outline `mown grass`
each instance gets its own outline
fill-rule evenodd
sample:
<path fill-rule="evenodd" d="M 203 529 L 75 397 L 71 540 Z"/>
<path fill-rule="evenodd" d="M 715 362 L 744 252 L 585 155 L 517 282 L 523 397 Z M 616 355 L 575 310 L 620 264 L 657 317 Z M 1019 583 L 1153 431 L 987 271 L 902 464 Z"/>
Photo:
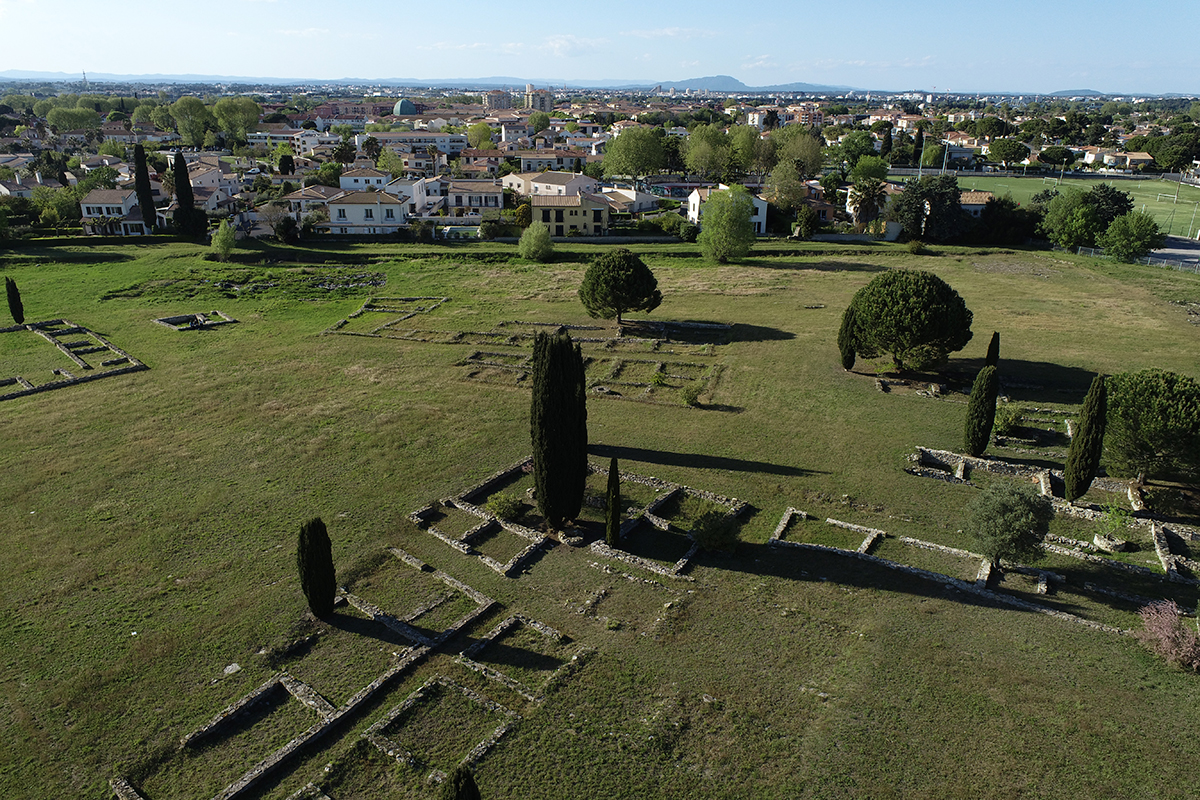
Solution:
<path fill-rule="evenodd" d="M 336 562 L 356 593 L 398 615 L 421 605 L 438 586 L 388 581 L 384 547 L 399 546 L 516 610 L 553 626 L 597 652 L 537 708 L 480 677 L 471 687 L 519 710 L 524 718 L 478 767 L 488 796 L 728 797 L 925 796 L 1187 796 L 1199 748 L 1189 732 L 1199 683 L 1124 640 L 1036 615 L 982 605 L 932 584 L 843 559 L 763 545 L 787 506 L 963 548 L 961 509 L 974 491 L 902 473 L 915 445 L 959 449 L 964 404 L 873 388 L 883 362 L 841 370 L 834 338 L 841 309 L 874 272 L 899 265 L 931 270 L 956 287 L 975 314 L 975 338 L 949 365 L 965 376 L 980 366 L 990 331 L 1002 331 L 1001 370 L 1031 387 L 1012 393 L 1022 404 L 1076 407 L 1094 374 L 1155 366 L 1194 375 L 1200 331 L 1172 301 L 1200 302 L 1196 276 L 1042 253 L 941 248 L 920 257 L 891 246 L 837 247 L 770 242 L 742 265 L 709 266 L 687 245 L 641 246 L 666 298 L 650 318 L 733 324 L 733 339 L 702 358 L 723 368 L 704 409 L 615 401 L 589 402 L 589 435 L 597 461 L 617 454 L 621 468 L 750 501 L 737 556 L 700 556 L 688 583 L 602 571 L 588 551 L 554 546 L 507 580 L 407 522 L 407 514 L 528 455 L 527 387 L 470 382 L 455 364 L 480 347 L 320 334 L 372 296 L 448 296 L 434 329 L 491 331 L 505 321 L 592 324 L 574 296 L 592 246 L 561 247 L 567 260 L 542 266 L 508 260 L 513 246 L 265 248 L 251 255 L 270 264 L 213 265 L 192 245 L 7 251 L 0 266 L 20 284 L 28 321 L 64 317 L 97 331 L 150 366 L 149 371 L 0 403 L 0 529 L 5 530 L 0 721 L 8 735 L 0 783 L 13 796 L 106 797 L 109 777 L 129 774 L 156 800 L 211 795 L 259 755 L 229 740 L 200 759 L 175 753 L 178 739 L 286 666 L 336 703 L 362 684 L 396 645 L 346 611 L 303 653 L 273 656 L 312 630 L 294 572 L 297 526 L 317 514 L 329 524 Z M 474 681 L 450 656 L 496 623 L 492 614 L 401 681 L 363 718 L 287 769 L 263 795 L 285 797 L 335 762 L 330 797 L 369 796 L 361 775 L 379 776 L 382 796 L 426 796 L 424 773 L 393 767 L 358 746 L 358 733 L 434 673 Z M 233 297 L 189 296 L 151 283 L 260 267 L 288 274 L 287 257 L 314 268 L 329 260 L 386 274 L 387 284 L 323 297 L 268 290 Z M 466 747 L 426 710 L 408 730 L 441 768 Z M 171 332 L 151 319 L 216 308 L 241 321 L 214 330 Z M 1133 626 L 1131 609 L 1068 595 L 1065 601 Z M 268 748 L 294 728 L 290 721 L 253 740 Z M 630 484 L 627 497 L 640 507 L 654 495 Z"/>
<path fill-rule="evenodd" d="M 1181 236 L 1195 235 L 1200 216 L 1192 217 L 1200 200 L 1200 188 L 1161 180 L 1134 180 L 1110 179 L 1106 183 L 1133 196 L 1136 210 L 1144 210 L 1153 216 L 1165 232 Z M 998 195 L 1011 194 L 1016 201 L 1025 205 L 1033 195 L 1043 191 L 1070 187 L 1085 191 L 1105 179 L 1064 177 L 1060 182 L 1055 178 L 988 177 L 982 175 L 959 178 L 959 186 L 965 190 L 991 191 Z"/>

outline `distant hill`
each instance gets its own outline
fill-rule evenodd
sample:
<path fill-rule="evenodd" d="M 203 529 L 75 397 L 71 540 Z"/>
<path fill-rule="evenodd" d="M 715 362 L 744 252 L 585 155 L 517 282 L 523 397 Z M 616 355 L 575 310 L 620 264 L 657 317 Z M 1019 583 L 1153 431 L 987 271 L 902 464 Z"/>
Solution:
<path fill-rule="evenodd" d="M 1089 89 L 1079 89 L 1075 90 L 1064 90 L 1050 93 L 1045 96 L 1066 97 L 1097 97 L 1104 96 L 1108 94 L 1112 94 Z"/>

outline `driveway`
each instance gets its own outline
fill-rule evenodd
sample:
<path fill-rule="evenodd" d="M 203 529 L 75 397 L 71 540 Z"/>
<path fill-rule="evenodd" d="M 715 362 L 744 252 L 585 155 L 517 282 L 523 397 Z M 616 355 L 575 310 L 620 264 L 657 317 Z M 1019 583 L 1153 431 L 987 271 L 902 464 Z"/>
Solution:
<path fill-rule="evenodd" d="M 1200 262 L 1200 241 L 1178 236 L 1168 236 L 1165 246 L 1152 252 L 1152 257 L 1189 262 Z"/>

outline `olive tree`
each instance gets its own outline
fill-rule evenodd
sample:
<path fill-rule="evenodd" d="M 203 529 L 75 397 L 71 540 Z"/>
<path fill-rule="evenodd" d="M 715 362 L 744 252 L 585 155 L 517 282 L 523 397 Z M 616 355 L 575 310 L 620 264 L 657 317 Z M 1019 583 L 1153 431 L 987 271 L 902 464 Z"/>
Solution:
<path fill-rule="evenodd" d="M 1036 493 L 1031 486 L 1004 482 L 995 482 L 987 486 L 966 507 L 966 529 L 973 536 L 980 553 L 995 567 L 999 567 L 1000 559 L 1035 559 L 1042 553 L 1045 537 L 1049 530 L 1049 524 L 1054 515 L 1054 507 L 1049 499 Z"/>

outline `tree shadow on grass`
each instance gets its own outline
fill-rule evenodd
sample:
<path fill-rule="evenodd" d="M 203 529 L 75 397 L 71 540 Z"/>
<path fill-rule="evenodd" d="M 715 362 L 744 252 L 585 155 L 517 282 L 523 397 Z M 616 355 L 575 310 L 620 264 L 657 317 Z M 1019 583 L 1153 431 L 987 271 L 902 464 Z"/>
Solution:
<path fill-rule="evenodd" d="M 503 640 L 491 642 L 476 655 L 474 660 L 491 665 L 521 668 L 533 671 L 553 672 L 563 664 L 563 659 L 558 658 L 507 644 Z"/>
<path fill-rule="evenodd" d="M 1002 354 L 997 367 L 1001 393 L 1014 402 L 1040 402 L 1066 404 L 1080 404 L 1097 373 L 1076 367 L 1065 366 L 1051 362 L 1005 359 Z M 938 371 L 890 370 L 875 374 L 868 368 L 851 371 L 869 378 L 880 377 L 890 380 L 906 380 L 919 384 L 948 384 L 951 388 L 969 392 L 975 378 L 984 365 L 984 358 L 953 358 Z M 878 362 L 888 362 L 889 356 L 882 356 Z"/>
<path fill-rule="evenodd" d="M 721 559 L 712 567 L 761 576 L 808 582 L 828 582 L 865 589 L 874 589 L 923 598 L 948 600 L 966 605 L 1032 613 L 1036 612 L 1010 605 L 1002 601 L 960 590 L 949 584 L 949 577 L 943 582 L 897 571 L 882 565 L 838 553 L 758 544 L 740 543 L 735 557 Z M 1061 598 L 1043 604 L 1056 610 L 1083 616 L 1084 609 Z"/>
<path fill-rule="evenodd" d="M 820 471 L 763 462 L 700 454 L 679 453 L 667 451 L 615 445 L 591 444 L 588 449 L 589 454 L 604 458 L 616 457 L 621 460 L 703 469 L 715 469 L 792 476 L 803 476 L 828 473 Z"/>
<path fill-rule="evenodd" d="M 796 338 L 794 333 L 776 328 L 740 323 L 735 323 L 732 327 L 732 341 L 774 341 L 791 340 Z"/>
<path fill-rule="evenodd" d="M 814 255 L 784 256 L 758 259 L 755 265 L 766 269 L 783 270 L 810 270 L 834 272 L 841 272 L 850 271 L 875 273 L 882 272 L 889 268 L 886 265 L 852 261 L 839 262 L 833 261 L 797 261 L 792 259 L 805 258 L 810 258 Z"/>
<path fill-rule="evenodd" d="M 346 633 L 357 636 L 373 638 L 400 647 L 407 647 L 413 643 L 395 631 L 383 624 L 356 614 L 339 610 L 335 610 L 331 615 L 322 619 L 323 622 Z"/>

